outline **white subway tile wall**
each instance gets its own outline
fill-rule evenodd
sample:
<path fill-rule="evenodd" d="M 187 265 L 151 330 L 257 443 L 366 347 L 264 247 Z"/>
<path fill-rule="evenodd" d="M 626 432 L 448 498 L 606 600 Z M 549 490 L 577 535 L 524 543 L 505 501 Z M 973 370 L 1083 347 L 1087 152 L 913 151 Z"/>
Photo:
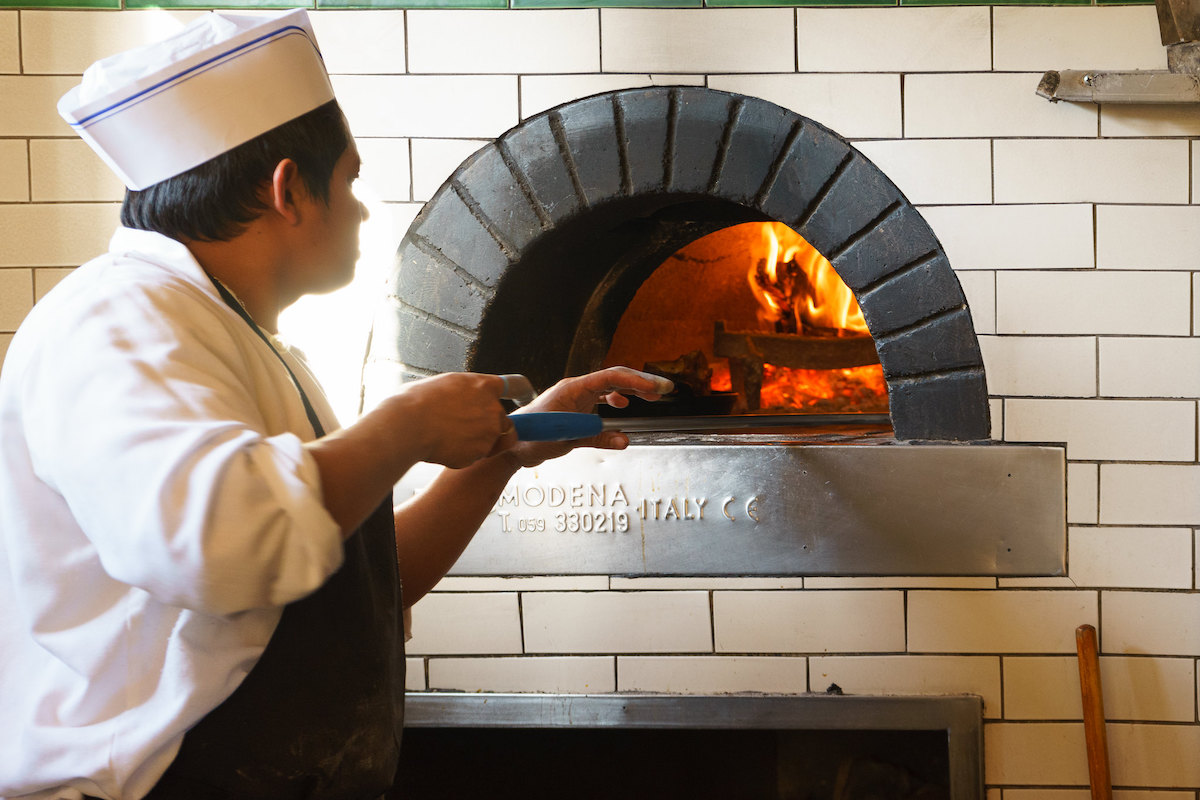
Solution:
<path fill-rule="evenodd" d="M 20 73 L 20 44 L 18 12 L 13 10 L 0 11 L 0 73 Z"/>
<path fill-rule="evenodd" d="M 1027 269 L 1086 269 L 1095 266 L 1093 206 L 1086 204 L 1060 204 L 1056 205 L 1007 205 L 929 206 L 920 210 L 938 236 L 955 270 Z"/>
<path fill-rule="evenodd" d="M 1200 723 L 1196 714 L 1200 651 L 1200 463 L 1197 459 L 1197 403 L 1200 398 L 1200 197 L 1199 112 L 1195 106 L 1048 104 L 1032 91 L 1046 69 L 1160 69 L 1166 67 L 1153 6 L 1026 6 L 905 8 L 579 9 L 523 11 L 367 10 L 315 12 L 314 26 L 365 163 L 361 182 L 398 240 L 417 211 L 467 156 L 524 118 L 598 91 L 654 85 L 698 85 L 759 96 L 810 117 L 848 138 L 921 208 L 958 273 L 984 353 L 996 439 L 1067 442 L 1068 574 L 1042 577 L 727 578 L 571 576 L 448 578 L 416 606 L 406 685 L 412 690 L 553 692 L 822 693 L 832 684 L 857 694 L 975 694 L 984 698 L 988 800 L 1084 800 L 1088 794 L 1073 632 L 1083 622 L 1098 626 L 1114 779 L 1119 800 L 1195 800 L 1200 781 Z M 59 118 L 54 105 L 92 60 L 163 33 L 199 12 L 0 9 L 0 359 L 25 313 L 72 268 L 104 249 L 116 220 L 121 188 Z"/>
<path fill-rule="evenodd" d="M 605 8 L 600 10 L 601 71 L 610 73 L 741 72 L 792 72 L 795 68 L 794 12 L 789 9 L 675 9 L 669 10 Z"/>
<path fill-rule="evenodd" d="M 900 76 L 896 74 L 831 74 L 712 75 L 707 84 L 713 89 L 759 97 L 804 115 L 836 131 L 846 138 L 897 138 L 903 135 L 900 101 Z"/>
<path fill-rule="evenodd" d="M 594 73 L 600 71 L 600 16 L 597 10 L 516 11 L 490 10 L 471 11 L 455 10 L 415 10 L 408 12 L 408 71 L 414 73 L 456 74 L 463 73 L 505 74 L 522 73 Z"/>
<path fill-rule="evenodd" d="M 29 174 L 28 141 L 21 139 L 0 139 L 0 202 L 26 202 L 30 199 Z"/>

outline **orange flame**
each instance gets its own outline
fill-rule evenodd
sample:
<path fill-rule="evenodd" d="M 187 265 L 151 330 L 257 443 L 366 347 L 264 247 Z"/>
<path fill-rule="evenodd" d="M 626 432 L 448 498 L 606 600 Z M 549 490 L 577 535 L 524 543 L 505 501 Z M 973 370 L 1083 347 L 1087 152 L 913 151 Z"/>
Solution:
<path fill-rule="evenodd" d="M 760 321 L 780 332 L 832 335 L 865 334 L 868 330 L 855 296 L 838 275 L 828 260 L 794 231 L 782 223 L 762 222 L 763 244 L 762 257 L 756 260 L 747 276 L 753 293 L 762 308 L 759 313 Z"/>

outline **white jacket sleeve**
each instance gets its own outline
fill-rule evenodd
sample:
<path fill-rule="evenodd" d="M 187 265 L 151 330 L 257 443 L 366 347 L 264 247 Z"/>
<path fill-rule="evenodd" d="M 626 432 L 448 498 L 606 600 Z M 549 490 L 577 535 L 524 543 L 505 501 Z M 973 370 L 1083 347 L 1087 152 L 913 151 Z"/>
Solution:
<path fill-rule="evenodd" d="M 45 355 L 27 374 L 22 388 L 26 430 L 36 475 L 62 496 L 97 551 L 105 570 L 116 579 L 143 589 L 162 602 L 218 615 L 286 604 L 316 589 L 342 564 L 340 529 L 323 506 L 318 469 L 301 442 L 312 435 L 297 392 L 277 358 L 244 322 L 190 285 L 180 284 L 70 299 L 62 330 L 47 337 Z"/>

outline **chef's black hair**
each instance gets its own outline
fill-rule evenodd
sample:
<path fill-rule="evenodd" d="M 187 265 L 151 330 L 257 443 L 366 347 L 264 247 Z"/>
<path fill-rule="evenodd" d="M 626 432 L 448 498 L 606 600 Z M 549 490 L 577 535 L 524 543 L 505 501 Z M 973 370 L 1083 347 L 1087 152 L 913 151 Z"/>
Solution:
<path fill-rule="evenodd" d="M 331 175 L 336 163 L 349 144 L 350 138 L 342 113 L 335 99 L 190 170 L 139 191 L 127 190 L 121 210 L 121 224 L 127 227 L 157 232 L 177 240 L 228 241 L 245 230 L 246 225 L 262 214 L 268 207 L 264 190 L 271 180 L 276 165 L 286 157 L 295 161 L 306 190 L 328 204 Z"/>

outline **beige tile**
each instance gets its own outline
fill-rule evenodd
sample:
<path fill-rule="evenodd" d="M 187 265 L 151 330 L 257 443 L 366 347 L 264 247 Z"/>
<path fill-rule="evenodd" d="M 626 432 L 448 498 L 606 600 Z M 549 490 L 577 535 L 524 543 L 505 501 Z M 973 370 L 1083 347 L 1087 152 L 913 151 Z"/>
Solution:
<path fill-rule="evenodd" d="M 1200 786 L 1200 760 L 1195 756 L 1200 750 L 1200 725 L 1113 724 L 1107 727 L 1112 779 L 1114 785 L 1191 789 Z"/>
<path fill-rule="evenodd" d="M 1200 595 L 1168 592 L 1141 592 L 1107 591 L 1102 594 L 1103 612 L 1103 627 L 1100 631 L 1101 650 L 1107 654 L 1143 654 L 1193 656 L 1200 655 Z"/>
<path fill-rule="evenodd" d="M 369 188 L 375 198 L 381 201 L 404 202 L 411 200 L 411 176 L 408 139 L 374 138 L 359 138 L 356 142 L 362 161 L 360 176 L 361 185 Z"/>
<path fill-rule="evenodd" d="M 985 768 L 985 780 L 987 784 L 1046 785 L 1088 785 L 1088 771 L 1084 735 L 1082 723 L 1051 723 L 993 722 L 985 725 L 984 734 Z"/>
<path fill-rule="evenodd" d="M 1195 695 L 1196 677 L 1193 658 L 1104 657 L 1100 659 L 1105 715 L 1108 720 L 1133 721 L 1193 722 L 1195 718 Z"/>
<path fill-rule="evenodd" d="M 1074 656 L 1050 657 L 1010 657 L 1003 659 L 1004 691 L 1004 719 L 1009 720 L 1082 720 L 1082 709 L 1080 696 L 1078 659 Z"/>
<path fill-rule="evenodd" d="M 925 74 L 907 75 L 904 84 L 904 135 L 913 138 L 948 137 L 1017 137 L 1021 136 L 1082 137 L 1094 136 L 1097 131 L 1097 107 L 1091 104 L 1073 103 L 1051 104 L 1031 90 L 1042 77 L 1040 73 Z"/>
<path fill-rule="evenodd" d="M 958 270 L 991 269 L 1083 269 L 1095 266 L 1093 207 L 1087 204 L 1056 204 L 1052 205 L 991 205 L 928 207 L 920 210 L 938 236 L 953 266 Z"/>
<path fill-rule="evenodd" d="M 981 336 L 979 340 L 990 392 L 1007 396 L 1091 397 L 1096 395 L 1096 338 L 1089 337 Z"/>
<path fill-rule="evenodd" d="M 332 74 L 399 74 L 405 72 L 405 43 L 404 10 L 360 9 L 353 10 L 308 11 L 327 70 Z"/>
<path fill-rule="evenodd" d="M 405 683 L 405 687 L 406 691 L 422 691 L 426 689 L 425 660 L 421 658 L 406 658 Z"/>
<path fill-rule="evenodd" d="M 74 270 L 73 266 L 72 268 L 39 268 L 34 270 L 35 301 L 39 301 L 57 284 Z"/>
<path fill-rule="evenodd" d="M 413 139 L 412 144 L 412 181 L 413 199 L 419 201 L 428 200 L 452 175 L 467 158 L 486 144 L 486 140 L 470 139 Z"/>
<path fill-rule="evenodd" d="M 1100 205 L 1096 210 L 1097 267 L 1115 269 L 1193 270 L 1200 267 L 1200 206 L 1124 206 Z"/>
<path fill-rule="evenodd" d="M 707 593 L 702 592 L 613 592 L 529 593 L 522 596 L 526 653 L 607 653 L 712 652 L 712 637 Z"/>
<path fill-rule="evenodd" d="M 617 690 L 613 657 L 496 657 L 492 658 L 431 658 L 429 664 L 429 689 L 480 692 L 604 693 Z"/>
<path fill-rule="evenodd" d="M 129 49 L 165 38 L 177 32 L 203 12 L 191 11 L 169 11 L 157 9 L 114 12 L 106 10 L 85 11 L 75 10 L 28 10 L 22 12 L 22 51 L 25 73 L 30 74 L 64 74 L 79 75 L 95 61 Z"/>
<path fill-rule="evenodd" d="M 1067 522 L 1073 524 L 1096 524 L 1098 520 L 1099 486 L 1099 464 L 1069 463 L 1067 467 Z"/>
<path fill-rule="evenodd" d="M 653 589 L 670 590 L 691 589 L 695 590 L 734 589 L 804 589 L 805 578 L 773 577 L 736 577 L 732 578 L 712 577 L 628 577 L 612 576 L 611 581 L 611 588 L 625 590 L 638 590 Z"/>
<path fill-rule="evenodd" d="M 1118 70 L 1166 69 L 1166 55 L 1160 41 L 1154 6 L 1105 6 L 1080 8 L 1058 7 L 996 7 L 993 14 L 994 40 L 993 68 L 998 71 L 1027 71 L 1042 72 L 1049 69 Z M 1030 83 L 1030 92 L 1037 85 Z"/>
<path fill-rule="evenodd" d="M 13 337 L 13 333 L 0 333 L 0 367 L 2 367 L 3 362 Z"/>
<path fill-rule="evenodd" d="M 515 10 L 411 10 L 407 12 L 409 30 L 408 67 L 412 73 L 463 73 L 480 74 L 597 72 L 600 68 L 600 12 L 591 9 Z"/>
<path fill-rule="evenodd" d="M 1003 441 L 1003 401 L 992 397 L 989 401 L 989 411 L 991 422 L 991 433 L 990 438 L 995 441 Z"/>
<path fill-rule="evenodd" d="M 119 220 L 119 205 L 105 203 L 65 204 L 34 204 L 0 205 L 0 241 L 5 243 L 0 250 L 0 266 L 77 266 L 104 252 Z"/>
<path fill-rule="evenodd" d="M 414 655 L 471 654 L 509 654 L 522 652 L 520 612 L 517 593 L 430 593 L 413 605 L 412 638 L 405 649 Z"/>
<path fill-rule="evenodd" d="M 1188 338 L 1144 337 L 1129 338 L 1117 337 L 1101 337 L 1099 341 L 1100 395 L 1115 397 L 1200 397 L 1200 340 Z"/>
<path fill-rule="evenodd" d="M 1191 722 L 1195 713 L 1195 677 L 1192 659 L 1106 656 L 1100 659 L 1103 698 L 1106 720 L 1145 720 Z M 1046 658 L 1009 658 L 1004 659 L 1005 719 L 1078 720 L 1082 718 L 1078 661 L 1076 657 Z"/>
<path fill-rule="evenodd" d="M 1191 176 L 1192 196 L 1191 203 L 1200 203 L 1200 158 L 1197 157 L 1200 155 L 1200 143 L 1194 141 L 1191 143 L 1192 163 Z"/>
<path fill-rule="evenodd" d="M 1066 442 L 1068 459 L 1084 460 L 1193 461 L 1196 455 L 1196 407 L 1193 401 L 1129 400 L 1007 399 L 1006 404 L 1006 440 L 1011 441 L 1038 442 Z"/>
<path fill-rule="evenodd" d="M 989 203 L 992 199 L 990 143 L 985 140 L 881 140 L 856 142 L 854 146 L 887 175 L 912 204 L 952 204 Z"/>
<path fill-rule="evenodd" d="M 0 10 L 0 73 L 20 73 L 19 13 L 15 10 Z"/>
<path fill-rule="evenodd" d="M 1188 275 L 1182 273 L 1160 272 L 1117 272 L 1113 271 L 1053 272 L 1006 271 L 997 273 L 997 331 L 1002 334 L 1104 335 L 1164 335 L 1185 336 L 1190 333 L 1191 306 Z"/>
<path fill-rule="evenodd" d="M 1153 464 L 1100 464 L 1100 524 L 1123 525 L 1193 525 L 1200 517 L 1200 467 L 1191 465 Z"/>
<path fill-rule="evenodd" d="M 763 653 L 891 652 L 904 650 L 903 593 L 894 591 L 865 591 L 739 592 L 715 592 L 712 599 L 717 652 Z M 854 625 L 844 624 L 847 619 L 856 621 Z"/>
<path fill-rule="evenodd" d="M 820 691 L 833 682 L 849 694 L 922 695 L 957 694 L 975 694 L 984 698 L 984 717 L 1000 717 L 1001 707 L 1001 674 L 999 658 L 979 656 L 867 656 L 863 657 L 809 657 L 810 683 L 813 691 Z"/>
<path fill-rule="evenodd" d="M 975 332 L 981 335 L 995 333 L 995 274 L 989 271 L 957 271 L 957 278 L 967 300 Z"/>
<path fill-rule="evenodd" d="M 30 143 L 30 150 L 32 201 L 37 202 L 122 201 L 125 189 L 123 183 L 86 143 L 79 139 L 53 140 L 34 139 Z"/>
<path fill-rule="evenodd" d="M 603 72 L 664 73 L 792 72 L 795 68 L 795 27 L 793 10 L 784 8 L 765 9 L 650 9 L 605 8 L 600 11 L 602 66 Z"/>
<path fill-rule="evenodd" d="M 904 135 L 900 105 L 901 91 L 899 74 L 777 74 L 773 75 L 713 75 L 708 80 L 709 88 L 762 98 L 816 121 L 847 138 L 898 138 Z"/>
<path fill-rule="evenodd" d="M 987 577 L 919 577 L 890 576 L 886 577 L 810 577 L 805 579 L 805 589 L 864 589 L 897 588 L 982 589 L 995 588 L 995 578 Z"/>
<path fill-rule="evenodd" d="M 1105 104 L 1101 107 L 1100 124 L 1100 135 L 1106 137 L 1143 137 L 1193 136 L 1200 135 L 1200 107 L 1190 104 Z"/>
<path fill-rule="evenodd" d="M 29 172 L 28 143 L 22 139 L 14 139 L 8 140 L 0 139 L 0 202 L 27 202 L 29 198 Z"/>
<path fill-rule="evenodd" d="M 333 86 L 355 136 L 364 137 L 490 138 L 498 136 L 517 123 L 517 80 L 515 76 L 413 76 L 342 75 L 332 77 Z M 380 102 L 380 97 L 388 97 L 388 102 Z"/>
<path fill-rule="evenodd" d="M 0 75 L 0 137 L 37 137 L 41 136 L 74 137 L 73 132 L 57 113 L 56 106 L 59 98 L 78 82 L 78 78 L 70 76 L 16 76 Z"/>
<path fill-rule="evenodd" d="M 1020 590 L 969 592 L 913 591 L 908 594 L 908 651 L 913 652 L 971 653 L 1050 653 L 1075 651 L 1074 629 L 1082 623 L 1095 623 L 1097 612 L 1097 596 L 1095 592 Z"/>
<path fill-rule="evenodd" d="M 1200 330 L 1200 300 L 1194 301 L 1193 312 L 1193 330 Z M 1200 273 L 1194 273 L 1192 282 L 1193 290 L 1193 296 L 1200 299 Z"/>
<path fill-rule="evenodd" d="M 434 591 L 454 591 L 459 592 L 486 591 L 601 591 L 609 588 L 609 576 L 531 576 L 503 577 L 449 576 L 444 578 L 434 587 Z"/>
<path fill-rule="evenodd" d="M 31 309 L 34 301 L 33 284 L 33 271 L 29 269 L 10 269 L 0 269 L 0 331 L 14 332 Z"/>
<path fill-rule="evenodd" d="M 997 578 L 998 589 L 1020 589 L 1024 588 L 1041 589 L 1076 589 L 1075 583 L 1065 576 L 1053 576 L 1049 577 L 1031 577 Z"/>
<path fill-rule="evenodd" d="M 613 91 L 652 86 L 705 85 L 704 76 L 672 74 L 668 75 L 656 74 L 569 74 L 565 75 L 520 75 L 521 101 L 521 118 L 526 119 L 564 103 L 593 95 Z"/>
<path fill-rule="evenodd" d="M 617 659 L 618 691 L 627 692 L 635 691 L 680 694 L 717 694 L 737 692 L 758 692 L 784 694 L 799 694 L 807 691 L 807 665 L 805 657 L 732 657 L 724 656 L 674 657 L 628 656 Z"/>
<path fill-rule="evenodd" d="M 990 70 L 988 41 L 990 33 L 988 8 L 947 7 L 934 8 L 828 9 L 798 9 L 796 23 L 799 72 L 920 72 Z"/>
<path fill-rule="evenodd" d="M 1068 139 L 1003 139 L 994 141 L 995 201 L 999 203 L 1062 203 L 1085 202 L 1112 203 L 1188 203 L 1188 143 L 1181 140 Z"/>

